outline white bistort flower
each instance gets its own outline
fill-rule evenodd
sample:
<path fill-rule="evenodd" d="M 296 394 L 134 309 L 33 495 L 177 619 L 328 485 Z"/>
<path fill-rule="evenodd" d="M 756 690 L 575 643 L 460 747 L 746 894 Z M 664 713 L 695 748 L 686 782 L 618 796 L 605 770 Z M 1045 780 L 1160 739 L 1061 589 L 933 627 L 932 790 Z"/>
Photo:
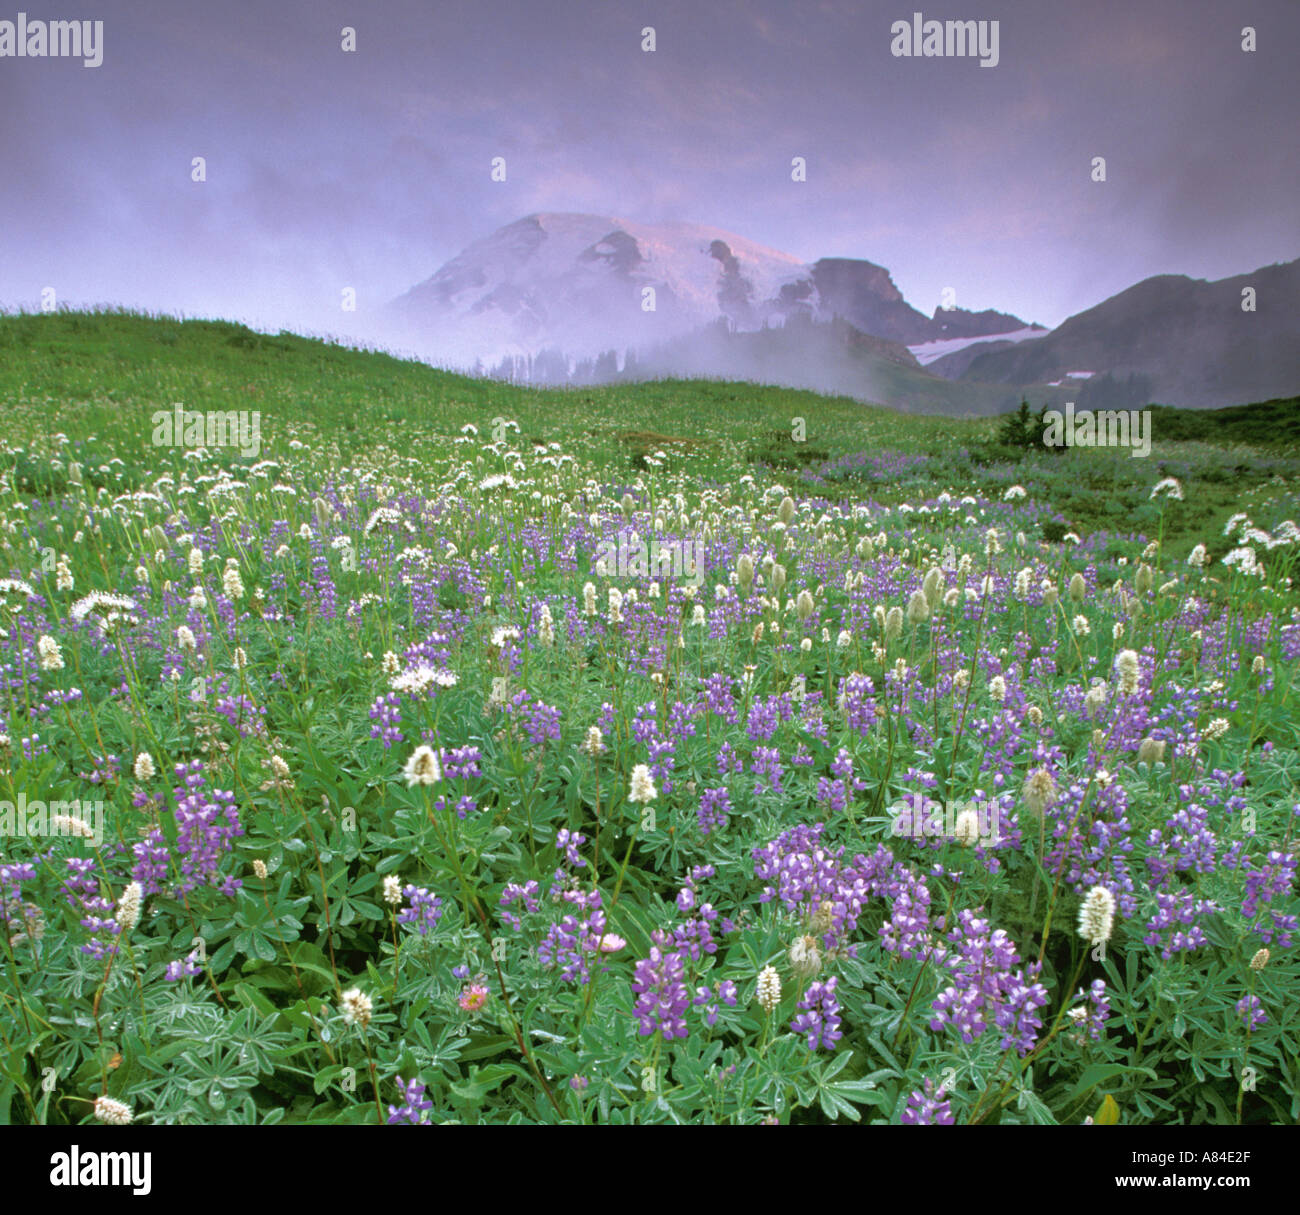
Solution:
<path fill-rule="evenodd" d="M 1120 651 L 1116 659 L 1116 668 L 1119 675 L 1119 690 L 1121 695 L 1130 696 L 1137 692 L 1139 681 L 1139 661 L 1136 652 L 1130 649 Z"/>
<path fill-rule="evenodd" d="M 1204 739 L 1211 741 L 1216 740 L 1228 732 L 1231 723 L 1225 718 L 1219 717 L 1212 720 L 1205 728 L 1203 732 Z"/>
<path fill-rule="evenodd" d="M 1078 929 L 1080 937 L 1090 945 L 1099 945 L 1110 939 L 1112 934 L 1115 908 L 1115 898 L 1105 886 L 1097 885 L 1090 889 L 1080 908 L 1078 919 Z"/>
<path fill-rule="evenodd" d="M 41 669 L 50 671 L 62 669 L 65 664 L 58 641 L 49 635 L 42 635 L 38 640 L 37 648 Z"/>
<path fill-rule="evenodd" d="M 962 809 L 957 816 L 954 825 L 953 837 L 956 842 L 965 847 L 971 847 L 976 843 L 979 837 L 979 822 L 977 810 L 969 806 Z"/>
<path fill-rule="evenodd" d="M 94 1108 L 94 1117 L 99 1121 L 109 1125 L 129 1125 L 133 1119 L 133 1113 L 130 1107 L 124 1103 L 108 1096 L 102 1095 L 95 1099 Z"/>
<path fill-rule="evenodd" d="M 437 754 L 432 748 L 426 745 L 419 745 L 409 758 L 402 772 L 409 788 L 417 785 L 430 786 L 440 781 L 442 776 L 441 769 Z"/>
<path fill-rule="evenodd" d="M 223 575 L 223 589 L 227 597 L 233 601 L 238 601 L 244 594 L 245 588 L 236 562 L 232 558 L 227 562 Z"/>
<path fill-rule="evenodd" d="M 114 919 L 123 933 L 129 932 L 139 923 L 143 893 L 140 882 L 131 882 L 124 890 L 118 901 Z"/>
<path fill-rule="evenodd" d="M 638 764 L 634 768 L 631 776 L 629 798 L 634 803 L 645 804 L 657 797 L 657 791 L 652 779 L 648 764 Z"/>
<path fill-rule="evenodd" d="M 363 1029 L 367 1027 L 371 1019 L 373 1008 L 373 1003 L 370 997 L 361 992 L 359 988 L 353 988 L 343 994 L 341 1004 L 344 1021 L 349 1025 L 358 1025 Z"/>

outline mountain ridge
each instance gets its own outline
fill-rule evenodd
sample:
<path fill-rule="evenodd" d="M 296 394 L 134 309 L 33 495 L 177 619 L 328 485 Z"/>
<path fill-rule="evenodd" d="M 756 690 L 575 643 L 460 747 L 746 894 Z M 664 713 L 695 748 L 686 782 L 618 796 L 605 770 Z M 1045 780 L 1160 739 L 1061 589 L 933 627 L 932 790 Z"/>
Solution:
<path fill-rule="evenodd" d="M 1214 281 L 1174 274 L 1152 275 L 1048 330 L 996 309 L 937 308 L 928 316 L 908 303 L 886 267 L 863 258 L 825 257 L 808 262 L 721 228 L 681 221 L 647 224 L 610 215 L 542 211 L 523 216 L 472 243 L 392 303 L 389 313 L 409 345 L 460 366 L 521 368 L 550 384 L 595 375 L 627 377 L 626 362 L 646 373 L 741 376 L 762 374 L 766 382 L 840 392 L 893 407 L 962 411 L 959 396 L 929 381 L 967 385 L 975 413 L 1004 408 L 1007 396 L 1057 404 L 1065 392 L 1082 407 L 1130 407 L 1155 403 L 1204 409 L 1293 395 L 1300 384 L 1294 316 L 1300 311 L 1300 260 Z M 1258 312 L 1242 313 L 1239 292 L 1248 285 L 1258 289 Z M 793 323 L 809 346 L 778 335 Z M 882 382 L 899 397 L 874 397 Z"/>

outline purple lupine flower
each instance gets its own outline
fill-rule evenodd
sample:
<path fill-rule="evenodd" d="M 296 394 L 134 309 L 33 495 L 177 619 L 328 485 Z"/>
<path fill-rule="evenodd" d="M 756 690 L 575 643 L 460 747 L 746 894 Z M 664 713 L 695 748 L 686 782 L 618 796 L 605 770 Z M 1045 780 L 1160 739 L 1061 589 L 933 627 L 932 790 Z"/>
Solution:
<path fill-rule="evenodd" d="M 532 744 L 541 745 L 546 741 L 559 741 L 561 736 L 560 723 L 560 710 L 539 700 L 534 703 L 525 721 L 525 730 Z"/>
<path fill-rule="evenodd" d="M 400 727 L 401 721 L 401 698 L 395 691 L 378 696 L 369 709 L 369 718 L 376 723 L 371 729 L 369 737 L 381 740 L 385 749 L 390 749 L 394 744 L 404 741 Z"/>
<path fill-rule="evenodd" d="M 946 937 L 955 948 L 945 952 L 941 960 L 952 970 L 953 982 L 931 1003 L 935 1015 L 929 1026 L 936 1031 L 949 1024 L 969 1044 L 986 1031 L 990 1012 L 994 1023 L 1002 1030 L 1002 1049 L 1014 1046 L 1023 1055 L 1030 1050 L 1043 1023 L 1036 1011 L 1048 1002 L 1048 993 L 1041 983 L 1027 981 L 1037 977 L 1037 964 L 1028 968 L 1028 977 L 1015 967 L 1019 959 L 1013 942 L 1002 929 L 990 931 L 990 924 L 968 909 L 959 912 L 958 924 Z"/>
<path fill-rule="evenodd" d="M 751 705 L 746 730 L 748 737 L 755 742 L 766 742 L 771 739 L 779 724 L 777 705 L 774 698 L 756 699 Z"/>
<path fill-rule="evenodd" d="M 537 912 L 539 905 L 538 897 L 539 887 L 538 881 L 531 879 L 523 885 L 510 883 L 505 886 L 499 899 L 499 906 L 503 909 L 500 914 L 502 920 L 518 932 L 522 926 L 518 914 L 506 909 L 521 901 L 527 913 Z"/>
<path fill-rule="evenodd" d="M 756 747 L 751 756 L 751 772 L 757 776 L 755 783 L 755 793 L 759 794 L 770 788 L 771 792 L 778 794 L 783 792 L 781 781 L 783 771 L 780 749 L 772 747 Z M 764 776 L 771 784 L 764 785 Z"/>
<path fill-rule="evenodd" d="M 215 887 L 225 894 L 233 896 L 243 881 L 232 877 L 220 877 L 219 868 L 221 858 L 232 850 L 232 839 L 244 834 L 234 802 L 234 792 L 219 790 L 206 791 L 203 761 L 196 759 L 187 764 L 177 764 L 174 770 L 176 778 L 184 783 L 173 791 L 176 798 L 177 848 L 182 876 L 179 893 L 188 893 L 204 882 Z"/>
<path fill-rule="evenodd" d="M 92 770 L 88 773 L 82 772 L 77 773 L 79 779 L 84 780 L 92 784 L 105 784 L 117 779 L 120 771 L 121 761 L 119 757 L 111 754 L 104 756 L 93 756 Z"/>
<path fill-rule="evenodd" d="M 735 724 L 739 721 L 734 695 L 732 678 L 726 674 L 719 672 L 708 677 L 700 683 L 699 701 L 704 711 L 720 717 L 729 724 Z"/>
<path fill-rule="evenodd" d="M 714 830 L 720 830 L 726 827 L 731 809 L 729 792 L 725 786 L 704 790 L 701 795 L 697 815 L 701 834 L 708 835 Z"/>
<path fill-rule="evenodd" d="M 634 1014 L 639 1021 L 639 1036 L 651 1036 L 657 1031 L 662 1031 L 664 1039 L 685 1038 L 689 1033 L 684 1017 L 691 1000 L 684 981 L 685 972 L 682 954 L 675 952 L 666 953 L 655 944 L 650 950 L 648 957 L 637 962 L 631 986 L 637 997 Z"/>
<path fill-rule="evenodd" d="M 696 728 L 693 719 L 700 714 L 701 710 L 699 705 L 690 705 L 677 701 L 670 707 L 668 718 L 670 736 L 675 740 L 679 740 L 695 736 Z"/>
<path fill-rule="evenodd" d="M 443 757 L 444 774 L 449 779 L 473 779 L 481 776 L 479 765 L 482 759 L 482 754 L 478 747 L 473 745 L 467 745 L 447 751 Z"/>
<path fill-rule="evenodd" d="M 1256 914 L 1261 901 L 1267 903 L 1277 896 L 1287 893 L 1294 882 L 1297 865 L 1300 861 L 1300 853 L 1293 852 L 1285 854 L 1273 849 L 1265 857 L 1262 866 L 1257 868 L 1253 861 L 1247 861 L 1245 893 L 1240 913 L 1247 918 L 1253 918 Z"/>
<path fill-rule="evenodd" d="M 1076 1009 L 1072 1009 L 1068 1015 L 1076 1022 L 1081 1033 L 1085 1033 L 1090 1040 L 1095 1041 L 1100 1039 L 1110 1012 L 1105 981 L 1099 979 L 1092 982 L 1087 993 L 1087 1004 Z M 1081 989 L 1076 995 L 1076 999 L 1083 999 L 1086 993 Z"/>
<path fill-rule="evenodd" d="M 825 777 L 819 777 L 816 789 L 816 801 L 832 815 L 843 812 L 846 808 L 848 803 L 844 782 L 840 780 L 831 780 Z"/>
<path fill-rule="evenodd" d="M 97 896 L 99 892 L 99 884 L 94 872 L 96 862 L 94 858 L 83 858 L 71 857 L 65 859 L 64 863 L 69 875 L 59 886 L 70 906 L 77 908 L 84 906 L 87 900 Z"/>
<path fill-rule="evenodd" d="M 744 770 L 744 761 L 735 752 L 730 743 L 724 742 L 717 754 L 717 768 L 719 775 L 724 777 L 730 774 L 741 774 Z"/>
<path fill-rule="evenodd" d="M 19 900 L 21 896 L 21 882 L 35 880 L 37 874 L 33 864 L 25 862 L 0 864 L 0 915 L 3 915 L 3 903 L 8 900 Z"/>
<path fill-rule="evenodd" d="M 559 967 L 562 981 L 576 984 L 589 982 L 590 976 L 590 963 L 593 956 L 600 952 L 606 933 L 606 916 L 602 906 L 602 896 L 598 890 L 560 889 L 558 884 L 568 876 L 560 869 L 557 873 L 557 886 L 552 892 L 552 899 L 570 904 L 578 914 L 569 914 L 550 926 L 537 949 L 539 962 L 546 967 Z"/>
<path fill-rule="evenodd" d="M 183 959 L 169 963 L 164 974 L 164 980 L 168 982 L 178 982 L 183 978 L 196 976 L 201 973 L 201 968 L 197 963 L 200 952 L 196 949 Z"/>
<path fill-rule="evenodd" d="M 403 896 L 410 901 L 410 906 L 403 909 L 397 916 L 397 922 L 417 925 L 420 935 L 427 935 L 430 930 L 436 929 L 442 914 L 442 899 L 427 889 L 410 884 L 403 887 Z"/>
<path fill-rule="evenodd" d="M 824 981 L 813 981 L 797 1006 L 801 1011 L 791 1023 L 791 1028 L 795 1033 L 807 1034 L 809 1050 L 827 1049 L 834 1050 L 836 1044 L 843 1036 L 840 1030 L 839 1004 L 835 992 L 838 977 L 832 976 Z"/>
<path fill-rule="evenodd" d="M 955 1122 L 945 1088 L 941 1085 L 936 1089 L 932 1080 L 927 1078 L 924 1083 L 924 1090 L 913 1090 L 909 1096 L 906 1107 L 900 1116 L 900 1125 L 954 1125 Z"/>
<path fill-rule="evenodd" d="M 1268 1022 L 1268 1016 L 1263 1012 L 1261 1002 L 1258 997 L 1253 994 L 1249 994 L 1238 1001 L 1235 1007 L 1237 1012 L 1249 1030 L 1253 1030 Z"/>
<path fill-rule="evenodd" d="M 132 870 L 132 878 L 141 884 L 144 894 L 155 894 L 161 891 L 168 872 L 169 854 L 162 831 L 154 827 L 143 841 L 134 845 L 132 849 L 136 862 Z"/>
<path fill-rule="evenodd" d="M 719 1003 L 724 1003 L 731 1007 L 737 1005 L 737 988 L 732 980 L 721 980 L 712 989 L 703 985 L 696 987 L 696 999 L 692 1002 L 697 1006 L 707 1004 L 705 1022 L 709 1027 L 713 1027 L 717 1020 Z"/>
<path fill-rule="evenodd" d="M 692 866 L 686 879 L 686 884 L 691 890 L 698 891 L 700 884 L 716 876 L 716 866 L 707 863 L 700 865 Z"/>
<path fill-rule="evenodd" d="M 699 906 L 699 915 L 675 927 L 670 935 L 656 929 L 651 938 L 663 948 L 668 948 L 688 954 L 693 960 L 698 961 L 706 954 L 716 954 L 718 947 L 712 935 L 711 925 L 718 917 L 718 913 L 708 902 Z"/>
<path fill-rule="evenodd" d="M 225 718 L 236 731 L 241 739 L 253 736 L 261 737 L 267 733 L 264 721 L 267 711 L 265 707 L 258 706 L 245 695 L 240 694 L 233 696 L 226 696 L 216 700 L 214 706 L 216 712 Z"/>
<path fill-rule="evenodd" d="M 842 679 L 840 697 L 847 726 L 861 736 L 865 736 L 878 722 L 874 697 L 875 691 L 873 683 L 869 677 L 859 674 L 851 674 Z"/>
<path fill-rule="evenodd" d="M 426 1112 L 432 1110 L 432 1102 L 427 1098 L 425 1085 L 416 1078 L 406 1082 L 399 1076 L 395 1078 L 401 1091 L 403 1100 L 400 1106 L 388 1105 L 388 1124 L 427 1124 L 432 1120 L 425 1117 Z"/>
<path fill-rule="evenodd" d="M 660 733 L 657 721 L 657 707 L 654 702 L 648 702 L 634 710 L 630 726 L 633 738 L 639 743 L 647 744 L 652 740 L 658 738 Z"/>
<path fill-rule="evenodd" d="M 1270 909 L 1268 913 L 1270 923 L 1266 924 L 1261 920 L 1255 927 L 1255 932 L 1267 944 L 1275 944 L 1280 948 L 1289 948 L 1293 943 L 1293 934 L 1300 930 L 1300 916 Z"/>
<path fill-rule="evenodd" d="M 1189 951 L 1209 945 L 1208 939 L 1195 917 L 1216 912 L 1220 909 L 1212 902 L 1196 899 L 1190 890 L 1180 889 L 1172 892 L 1155 891 L 1156 913 L 1148 922 L 1144 942 L 1150 946 L 1162 946 L 1161 957 L 1167 961 L 1176 953 Z M 1162 931 L 1177 924 L 1184 925 L 1186 930 L 1176 929 L 1166 941 L 1161 935 Z"/>
<path fill-rule="evenodd" d="M 557 852 L 562 852 L 573 867 L 577 868 L 586 867 L 586 861 L 579 856 L 578 847 L 586 841 L 586 837 L 576 832 L 571 832 L 566 828 L 560 828 L 558 832 L 555 845 Z"/>

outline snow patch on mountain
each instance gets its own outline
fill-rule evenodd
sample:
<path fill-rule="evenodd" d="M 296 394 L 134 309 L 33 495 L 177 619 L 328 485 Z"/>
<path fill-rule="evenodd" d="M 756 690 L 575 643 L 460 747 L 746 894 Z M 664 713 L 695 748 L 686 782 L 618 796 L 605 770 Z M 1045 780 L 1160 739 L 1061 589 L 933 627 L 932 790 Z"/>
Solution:
<path fill-rule="evenodd" d="M 970 337 L 936 340 L 907 347 L 923 367 L 940 358 L 980 343 L 999 341 L 1017 342 L 1046 336 L 1051 331 L 1041 328 L 1026 327 L 1011 332 Z"/>

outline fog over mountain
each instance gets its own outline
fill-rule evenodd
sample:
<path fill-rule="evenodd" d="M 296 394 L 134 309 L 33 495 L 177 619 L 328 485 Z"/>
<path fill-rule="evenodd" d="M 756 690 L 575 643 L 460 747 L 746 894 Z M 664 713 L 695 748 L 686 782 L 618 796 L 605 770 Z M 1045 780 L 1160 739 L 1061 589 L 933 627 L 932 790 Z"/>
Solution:
<path fill-rule="evenodd" d="M 1163 403 L 1197 407 L 1236 404 L 1300 389 L 1295 350 L 1299 287 L 1295 262 L 1212 283 L 1172 275 L 1149 279 L 1049 331 L 1003 311 L 939 308 L 929 317 L 908 304 L 886 268 L 864 259 L 825 257 L 809 263 L 719 228 L 689 223 L 645 224 L 608 215 L 533 213 L 475 242 L 392 304 L 385 319 L 403 345 L 434 361 L 540 383 L 602 382 L 620 378 L 695 376 L 749 380 L 838 393 L 903 409 L 954 414 L 999 412 L 1026 396 L 1036 403 L 1075 399 L 1101 407 Z M 1265 311 L 1242 311 L 1242 289 L 1254 284 Z"/>
<path fill-rule="evenodd" d="M 994 312 L 974 314 L 955 309 L 928 318 L 906 303 L 885 268 L 863 260 L 830 257 L 811 264 L 719 228 L 685 223 L 644 224 L 614 217 L 571 213 L 540 213 L 525 217 L 476 242 L 396 302 L 392 316 L 416 345 L 467 363 L 558 349 L 575 358 L 593 357 L 607 350 L 645 349 L 722 320 L 743 331 L 781 324 L 792 316 L 828 321 L 838 316 L 866 333 L 904 343 L 1004 332 L 1025 327 L 1017 318 Z"/>

